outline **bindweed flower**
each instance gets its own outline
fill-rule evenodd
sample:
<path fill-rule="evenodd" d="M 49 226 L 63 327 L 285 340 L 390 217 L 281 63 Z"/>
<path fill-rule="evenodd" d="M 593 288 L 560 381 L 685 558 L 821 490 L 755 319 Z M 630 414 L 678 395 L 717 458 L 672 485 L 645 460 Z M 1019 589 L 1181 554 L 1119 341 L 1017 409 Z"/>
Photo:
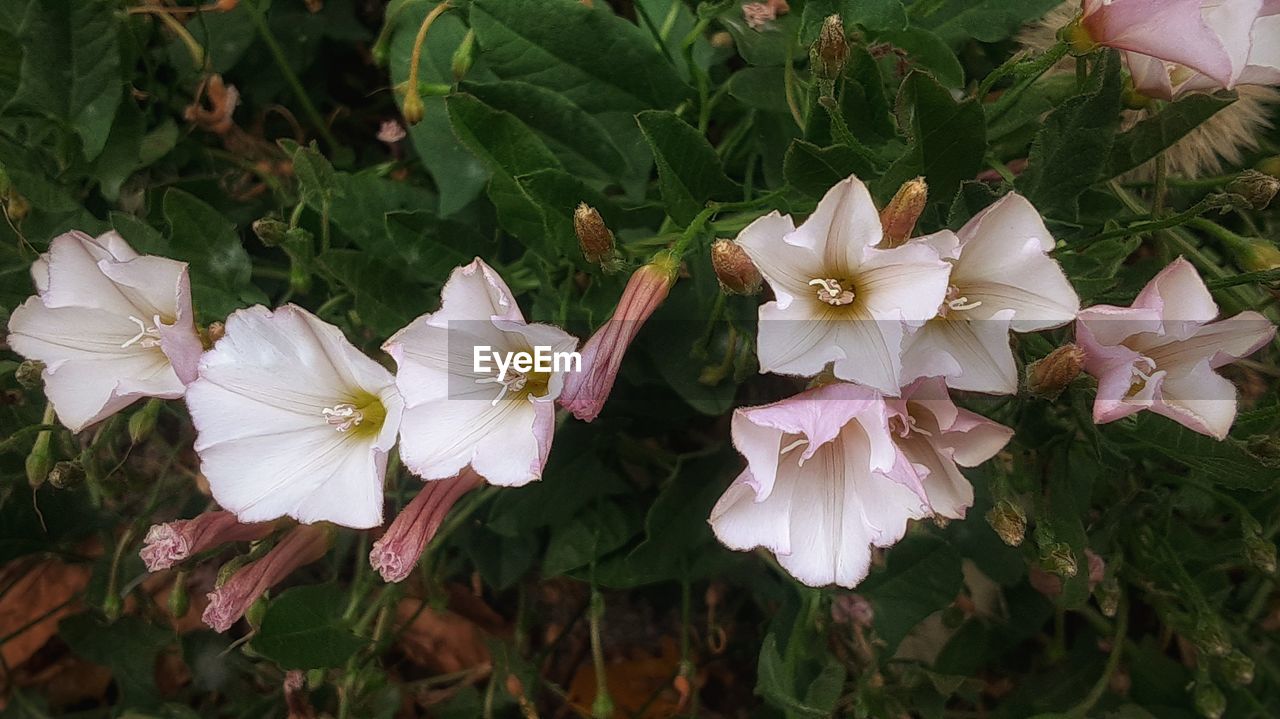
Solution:
<path fill-rule="evenodd" d="M 950 519 L 963 519 L 974 500 L 973 487 L 960 471 L 959 466 L 974 467 L 990 459 L 1008 443 L 1014 434 L 1012 429 L 954 405 L 941 378 L 918 380 L 903 389 L 901 399 L 888 399 L 890 427 L 896 435 L 894 440 L 907 461 L 899 465 L 891 475 L 908 486 L 922 486 L 934 516 Z"/>
<path fill-rule="evenodd" d="M 660 253 L 652 262 L 638 269 L 632 274 L 612 315 L 586 342 L 581 351 L 582 367 L 580 372 L 569 373 L 559 402 L 578 419 L 590 422 L 598 416 L 614 385 L 624 354 L 643 325 L 666 298 L 678 271 L 678 260 L 668 253 Z"/>
<path fill-rule="evenodd" d="M 835 377 L 869 386 L 893 396 L 900 388 L 902 342 L 905 336 L 936 315 L 947 293 L 950 268 L 930 242 L 915 242 L 889 249 L 876 247 L 882 241 L 882 222 L 866 188 L 856 177 L 850 177 L 829 190 L 810 217 L 797 229 L 790 218 L 774 212 L 758 219 L 745 228 L 737 239 L 773 289 L 776 299 L 759 308 L 758 353 L 761 372 L 814 376 L 832 362 Z"/>
<path fill-rule="evenodd" d="M 411 573 L 430 540 L 434 537 L 452 507 L 465 494 L 483 483 L 483 479 L 468 467 L 454 478 L 427 482 L 414 498 L 394 519 L 384 535 L 375 542 L 370 553 L 370 563 L 386 582 L 400 582 Z"/>
<path fill-rule="evenodd" d="M 38 294 L 14 310 L 9 322 L 9 345 L 19 355 L 43 362 L 45 391 L 60 421 L 75 433 L 117 412 L 143 397 L 177 398 L 185 394 L 186 384 L 194 380 L 202 346 L 194 324 L 187 264 L 159 257 L 139 255 L 114 231 L 95 238 L 77 231 L 55 237 L 48 251 L 31 266 Z"/>
<path fill-rule="evenodd" d="M 260 558 L 241 567 L 220 586 L 208 595 L 209 603 L 202 615 L 202 620 L 215 631 L 225 632 L 240 619 L 256 600 L 298 568 L 316 561 L 326 554 L 331 544 L 332 530 L 323 526 L 300 525 L 289 531 L 273 548 Z"/>
<path fill-rule="evenodd" d="M 762 546 L 773 552 L 784 569 L 809 586 L 839 585 L 852 588 L 868 575 L 872 546 L 886 547 L 900 540 L 909 521 L 930 515 L 923 486 L 907 486 L 886 474 L 907 461 L 895 445 L 890 430 L 890 409 L 875 390 L 843 382 L 812 389 L 774 404 L 735 410 L 732 421 L 733 444 L 747 459 L 747 467 L 714 506 L 709 521 L 718 539 L 732 549 L 747 550 Z"/>
<path fill-rule="evenodd" d="M 1151 97 L 1168 101 L 1186 92 L 1234 88 L 1238 85 L 1280 85 L 1280 6 L 1271 0 L 1084 0 L 1079 26 L 1084 44 L 1097 44 L 1122 50 L 1137 90 Z"/>
<path fill-rule="evenodd" d="M 172 567 L 195 555 L 228 543 L 257 541 L 270 535 L 273 529 L 273 523 L 258 523 L 242 524 L 230 511 L 209 511 L 188 520 L 179 520 L 151 526 L 146 535 L 140 555 L 149 572 L 161 571 Z"/>
<path fill-rule="evenodd" d="M 495 271 L 479 258 L 453 271 L 443 289 L 440 310 L 418 318 L 387 341 L 383 347 L 398 363 L 396 382 L 405 401 L 400 452 L 406 467 L 428 481 L 454 477 L 469 465 L 490 484 L 516 487 L 540 478 L 553 439 L 555 404 L 565 382 L 564 364 L 515 366 L 517 356 L 529 357 L 543 350 L 550 357 L 574 351 L 578 340 L 554 326 L 526 323 L 510 289 Z"/>
<path fill-rule="evenodd" d="M 1213 370 L 1257 351 L 1275 335 L 1275 327 L 1261 313 L 1249 311 L 1215 322 L 1219 309 L 1193 265 L 1180 257 L 1152 279 L 1128 308 L 1100 304 L 1081 311 L 1076 326 L 1077 342 L 1087 353 L 1085 369 L 1099 381 L 1092 419 L 1099 424 L 1113 421 L 1148 408 L 1195 431 L 1221 440 L 1226 437 L 1237 411 L 1236 388 Z"/>
<path fill-rule="evenodd" d="M 944 377 L 948 386 L 956 389 L 1009 395 L 1017 391 L 1018 379 L 1008 331 L 1029 332 L 1065 325 L 1074 319 L 1080 307 L 1079 299 L 1058 263 L 1047 255 L 1056 244 L 1035 208 L 1024 198 L 1011 192 L 973 218 L 955 234 L 943 232 L 913 241 L 930 243 L 953 263 L 946 295 L 938 314 L 907 340 L 902 362 L 904 384 L 920 377 Z"/>
<path fill-rule="evenodd" d="M 201 360 L 198 380 L 190 386 L 186 400 L 197 432 L 195 447 L 214 498 L 243 522 L 260 522 L 288 516 L 305 523 L 324 521 L 355 528 L 370 528 L 382 523 L 382 486 L 388 453 L 396 440 L 403 404 L 391 373 L 351 345 L 338 328 L 291 304 L 272 311 L 260 306 L 237 311 L 227 319 L 223 338 Z"/>

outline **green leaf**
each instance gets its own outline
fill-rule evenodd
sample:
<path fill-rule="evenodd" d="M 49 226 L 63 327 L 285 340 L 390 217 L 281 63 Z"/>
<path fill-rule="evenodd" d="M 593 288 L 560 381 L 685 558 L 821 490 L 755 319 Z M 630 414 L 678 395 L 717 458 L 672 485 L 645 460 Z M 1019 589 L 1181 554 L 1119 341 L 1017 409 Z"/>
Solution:
<path fill-rule="evenodd" d="M 1108 51 L 1102 56 L 1088 82 L 1086 94 L 1074 97 L 1063 103 L 1045 119 L 1043 127 L 1037 135 L 1028 158 L 1027 170 L 1018 178 L 1017 187 L 1045 216 L 1072 221 L 1078 212 L 1078 198 L 1087 188 L 1104 178 L 1104 173 L 1119 124 L 1121 105 L 1121 79 L 1118 53 Z"/>
<path fill-rule="evenodd" d="M 659 187 L 670 218 L 681 225 L 688 225 L 711 199 L 735 199 L 741 192 L 741 187 L 725 174 L 715 150 L 699 132 L 672 113 L 654 110 L 639 113 L 635 118 L 651 148 L 657 164 L 659 176 Z"/>
<path fill-rule="evenodd" d="M 613 179 L 625 173 L 628 164 L 617 148 L 605 127 L 594 117 L 567 100 L 560 94 L 537 85 L 516 81 L 503 81 L 491 83 L 462 83 L 462 89 L 495 109 L 510 112 L 535 131 L 570 165 L 570 169 L 581 168 L 603 179 Z"/>
<path fill-rule="evenodd" d="M 784 162 L 784 171 L 788 184 L 813 198 L 820 198 L 833 186 L 851 175 L 856 175 L 860 178 L 875 179 L 879 174 L 869 160 L 862 154 L 847 145 L 838 145 L 822 148 L 806 141 L 797 139 L 793 141 L 786 154 Z"/>
<path fill-rule="evenodd" d="M 292 140 L 282 139 L 278 143 L 281 148 L 290 158 L 302 199 L 315 209 L 320 210 L 324 205 L 340 195 L 342 191 L 332 164 L 319 151 L 314 141 L 308 146 L 304 146 Z"/>
<path fill-rule="evenodd" d="M 802 43 L 811 44 L 816 38 L 825 18 L 834 14 L 839 14 L 847 32 L 857 24 L 870 31 L 898 31 L 906 29 L 908 22 L 906 11 L 901 0 L 808 0 L 804 6 L 800 38 Z"/>
<path fill-rule="evenodd" d="M 878 196 L 889 197 L 904 183 L 918 176 L 924 176 L 929 186 L 930 204 L 949 201 L 954 197 L 962 181 L 974 177 L 983 166 L 986 149 L 985 118 L 981 105 L 974 99 L 957 102 L 949 91 L 928 75 L 914 71 L 904 81 L 899 93 L 898 106 L 908 108 L 904 124 L 909 128 L 910 144 L 907 152 L 892 165 L 876 186 Z"/>
<path fill-rule="evenodd" d="M 904 30 L 879 33 L 876 38 L 890 43 L 905 52 L 906 59 L 913 64 L 929 71 L 940 83 L 949 88 L 962 88 L 964 84 L 964 70 L 955 54 L 944 40 L 934 33 L 924 29 L 914 27 Z"/>
<path fill-rule="evenodd" d="M 1136 445 L 1148 447 L 1164 457 L 1191 469 L 1214 483 L 1227 488 L 1262 492 L 1275 489 L 1280 481 L 1280 475 L 1274 467 L 1268 467 L 1247 452 L 1242 441 L 1231 439 L 1218 441 L 1185 428 L 1168 419 L 1147 412 L 1136 419 L 1134 429 L 1127 434 L 1130 446 Z"/>
<path fill-rule="evenodd" d="M 929 29 L 954 46 L 971 39 L 991 43 L 1006 39 L 1025 23 L 1037 19 L 1061 3 L 1057 0 L 908 0 L 907 11 L 913 25 Z"/>
<path fill-rule="evenodd" d="M 104 149 L 98 156 L 95 162 L 94 173 L 98 180 L 101 192 L 109 201 L 118 199 L 121 186 L 129 176 L 143 164 L 142 149 L 144 126 L 144 117 L 134 102 L 129 101 L 120 104 L 116 117 Z"/>
<path fill-rule="evenodd" d="M 260 627 L 252 642 L 252 649 L 286 669 L 315 669 L 341 666 L 367 642 L 347 629 L 341 617 L 347 602 L 345 594 L 339 587 L 332 585 L 298 586 L 286 591 L 268 605 Z"/>
<path fill-rule="evenodd" d="M 192 195 L 172 187 L 166 191 L 162 201 L 163 215 L 171 227 L 165 256 L 188 263 L 193 295 L 198 315 L 206 321 L 223 318 L 241 306 L 266 300 L 261 292 L 251 285 L 251 263 L 234 225 L 216 210 Z"/>
<path fill-rule="evenodd" d="M 875 626 L 877 634 L 887 645 L 886 651 L 891 652 L 916 625 L 931 614 L 950 605 L 964 586 L 959 553 L 945 541 L 931 535 L 921 534 L 906 538 L 887 552 L 887 566 L 867 578 L 859 588 L 859 592 L 871 602 L 875 611 Z"/>
<path fill-rule="evenodd" d="M 135 705 L 145 705 L 159 700 L 159 692 L 155 682 L 156 660 L 162 648 L 174 638 L 171 633 L 139 617 L 127 616 L 105 625 L 92 614 L 84 613 L 63 619 L 59 624 L 59 637 L 68 644 L 75 654 L 88 661 L 110 668 L 115 681 L 126 702 Z"/>
<path fill-rule="evenodd" d="M 79 135 L 85 159 L 93 160 L 104 149 L 123 91 L 117 26 L 112 4 L 103 0 L 29 0 L 15 34 L 23 47 L 19 88 L 8 104 L 38 112 L 61 120 Z"/>
<path fill-rule="evenodd" d="M 1110 154 L 1104 177 L 1114 177 L 1142 165 L 1187 135 L 1221 110 L 1234 103 L 1236 99 L 1233 94 L 1212 95 L 1195 93 L 1162 108 L 1155 114 L 1143 120 L 1130 129 L 1116 136 Z"/>
<path fill-rule="evenodd" d="M 382 258 L 387 261 L 401 259 L 414 275 L 429 281 L 443 283 L 454 267 L 466 264 L 478 255 L 484 255 L 497 249 L 492 241 L 481 236 L 470 226 L 448 220 L 442 220 L 427 212 L 395 211 L 384 215 L 385 235 L 394 249 Z"/>
<path fill-rule="evenodd" d="M 356 311 L 363 323 L 383 337 L 388 337 L 422 312 L 424 291 L 418 281 L 403 270 L 403 265 L 357 250 L 336 249 L 322 253 L 316 260 L 324 268 L 354 296 Z"/>
<path fill-rule="evenodd" d="M 543 562 L 543 573 L 547 576 L 555 576 L 585 566 L 622 546 L 638 531 L 638 512 L 625 510 L 613 501 L 605 500 L 581 511 L 566 523 L 553 527 Z"/>
<path fill-rule="evenodd" d="M 470 19 L 478 42 L 491 68 L 501 79 L 529 81 L 561 94 L 570 102 L 589 112 L 673 107 L 691 94 L 691 90 L 654 46 L 651 38 L 640 28 L 612 14 L 606 7 L 588 7 L 576 0 L 476 0 L 471 4 Z"/>
<path fill-rule="evenodd" d="M 717 19 L 728 31 L 732 37 L 736 51 L 748 64 L 756 66 L 785 66 L 789 56 L 793 61 L 802 60 L 807 54 L 808 48 L 805 42 L 795 42 L 803 19 L 795 13 L 781 15 L 757 29 L 750 26 L 745 20 L 740 3 L 726 3 Z M 821 16 L 816 24 L 821 24 Z M 816 26 L 813 32 L 816 38 Z"/>

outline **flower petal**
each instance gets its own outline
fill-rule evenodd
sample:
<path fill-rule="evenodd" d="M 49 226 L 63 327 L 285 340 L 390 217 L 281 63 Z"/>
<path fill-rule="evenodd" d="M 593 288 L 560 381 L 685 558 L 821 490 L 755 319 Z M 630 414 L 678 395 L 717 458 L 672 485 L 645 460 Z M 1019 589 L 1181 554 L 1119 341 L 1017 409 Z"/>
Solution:
<path fill-rule="evenodd" d="M 822 260 L 822 266 L 827 272 L 846 277 L 851 276 L 863 262 L 864 251 L 880 243 L 883 234 L 878 212 L 865 185 L 855 176 L 850 176 L 830 189 L 819 202 L 812 215 L 788 238 L 788 242 L 813 249 Z"/>
<path fill-rule="evenodd" d="M 931 320 L 907 340 L 903 360 L 902 382 L 906 384 L 920 377 L 945 377 L 947 385 L 955 389 L 997 394 L 1016 394 L 1018 384 L 1016 368 L 1009 340 L 1009 316 L 1012 312 L 1007 310 L 999 316 L 983 320 L 949 319 L 939 318 Z"/>
<path fill-rule="evenodd" d="M 1202 0 L 1113 0 L 1109 2 L 1091 3 L 1086 9 L 1083 24 L 1095 41 L 1106 46 L 1140 53 L 1184 65 L 1208 75 L 1225 87 L 1232 82 L 1232 62 L 1222 42 L 1202 17 Z"/>
<path fill-rule="evenodd" d="M 1235 418 L 1237 410 L 1236 388 L 1232 383 L 1214 372 L 1208 361 L 1202 361 L 1185 374 L 1166 376 L 1161 386 L 1158 399 L 1150 409 L 1155 412 L 1171 419 L 1195 431 L 1220 440 L 1225 439 Z"/>

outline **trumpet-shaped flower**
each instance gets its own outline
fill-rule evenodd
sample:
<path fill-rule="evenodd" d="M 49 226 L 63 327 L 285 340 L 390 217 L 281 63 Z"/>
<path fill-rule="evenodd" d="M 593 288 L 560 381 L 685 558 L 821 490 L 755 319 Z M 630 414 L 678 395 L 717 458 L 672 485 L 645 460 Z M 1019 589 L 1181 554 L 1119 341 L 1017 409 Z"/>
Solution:
<path fill-rule="evenodd" d="M 820 202 L 812 215 L 797 229 L 789 216 L 773 213 L 757 219 L 742 231 L 737 239 L 772 288 L 776 299 L 759 308 L 758 351 L 761 371 L 806 376 L 818 375 L 831 362 L 837 378 L 860 383 L 894 396 L 899 391 L 903 337 L 937 314 L 947 292 L 950 267 L 930 243 L 913 243 L 889 249 L 877 247 L 883 237 L 879 215 L 864 185 L 854 176 L 835 185 Z"/>
<path fill-rule="evenodd" d="M 114 231 L 94 238 L 77 231 L 54 238 L 49 249 L 31 268 L 38 294 L 14 310 L 9 322 L 9 344 L 19 355 L 44 362 L 45 391 L 60 421 L 74 432 L 114 414 L 142 397 L 178 398 L 184 394 L 186 384 L 194 379 L 202 346 L 194 324 L 186 264 L 160 257 L 139 255 Z"/>
<path fill-rule="evenodd" d="M 960 471 L 959 466 L 974 467 L 988 460 L 1003 448 L 1013 436 L 1013 430 L 970 411 L 957 407 L 950 398 L 944 382 L 940 378 L 920 379 L 904 388 L 900 399 L 888 399 L 890 411 L 889 424 L 896 435 L 895 443 L 908 461 L 894 469 L 905 474 L 900 479 L 914 485 L 922 485 L 933 515 L 949 519 L 962 519 L 974 501 L 973 487 Z"/>
<path fill-rule="evenodd" d="M 626 351 L 644 324 L 665 299 L 674 281 L 678 268 L 678 261 L 668 254 L 661 254 L 652 262 L 635 271 L 629 279 L 614 313 L 586 342 L 581 353 L 583 364 L 581 371 L 570 373 L 566 378 L 561 404 L 579 419 L 590 422 L 598 416 L 612 389 Z"/>
<path fill-rule="evenodd" d="M 427 480 L 455 477 L 468 465 L 494 485 L 518 486 L 540 478 L 552 441 L 554 430 L 554 402 L 563 389 L 565 364 L 554 361 L 557 356 L 564 358 L 576 348 L 577 339 L 554 326 L 526 323 L 509 288 L 492 268 L 479 259 L 454 270 L 443 289 L 441 309 L 418 318 L 383 345 L 398 364 L 396 383 L 405 401 L 400 452 L 407 468 Z M 521 357 L 533 360 L 518 367 Z"/>
<path fill-rule="evenodd" d="M 231 542 L 256 541 L 270 535 L 274 528 L 272 523 L 241 524 L 232 512 L 225 511 L 213 511 L 203 513 L 192 519 L 175 521 L 154 525 L 148 529 L 140 555 L 149 572 L 155 572 L 170 568 L 197 554 Z"/>
<path fill-rule="evenodd" d="M 411 573 L 429 542 L 433 538 L 454 504 L 464 495 L 484 482 L 472 469 L 466 468 L 456 477 L 444 480 L 429 481 L 391 523 L 384 535 L 374 543 L 369 557 L 371 565 L 387 582 L 400 582 Z"/>
<path fill-rule="evenodd" d="M 403 405 L 390 372 L 351 346 L 338 328 L 291 304 L 272 312 L 260 306 L 238 311 L 227 319 L 224 336 L 200 361 L 199 377 L 188 389 L 187 402 L 197 433 L 195 448 L 215 499 L 244 522 L 260 522 L 288 516 L 305 523 L 325 521 L 356 528 L 370 528 L 382 523 L 382 485 L 388 453 L 395 441 Z"/>
<path fill-rule="evenodd" d="M 1080 26 L 1091 42 L 1123 50 L 1136 88 L 1149 96 L 1169 100 L 1187 91 L 1229 89 L 1239 85 L 1280 85 L 1280 4 L 1265 0 L 1084 0 Z"/>
<path fill-rule="evenodd" d="M 216 631 L 224 632 L 231 628 L 257 599 L 299 567 L 317 561 L 327 553 L 332 541 L 332 529 L 324 526 L 301 525 L 292 529 L 262 557 L 240 568 L 213 592 L 208 594 L 209 603 L 202 615 L 202 620 Z"/>
<path fill-rule="evenodd" d="M 1042 330 L 1071 323 L 1079 310 L 1079 299 L 1058 263 L 1047 255 L 1056 244 L 1035 208 L 1024 198 L 1011 192 L 970 220 L 958 233 L 943 232 L 914 241 L 930 243 L 953 262 L 949 285 L 938 315 L 908 339 L 903 359 L 903 383 L 921 377 L 942 377 L 955 389 L 1004 394 L 1016 393 L 1018 380 L 1008 331 L 1026 332 Z"/>
<path fill-rule="evenodd" d="M 720 542 L 739 551 L 763 546 L 774 553 L 782 567 L 810 587 L 834 584 L 852 588 L 867 575 L 871 561 L 871 546 L 889 547 L 903 536 L 908 520 L 930 515 L 925 490 L 905 467 L 906 457 L 897 449 L 890 427 L 890 410 L 878 392 L 858 385 L 839 383 L 813 389 L 774 404 L 736 410 L 731 423 L 734 446 L 747 458 L 747 467 L 714 506 L 709 521 Z"/>
<path fill-rule="evenodd" d="M 1180 257 L 1152 279 L 1128 308 L 1100 304 L 1081 311 L 1077 323 L 1077 341 L 1086 353 L 1085 370 L 1098 379 L 1099 387 L 1092 413 L 1095 423 L 1107 423 L 1149 408 L 1195 431 L 1221 440 L 1226 437 L 1237 412 L 1236 388 L 1213 370 L 1255 352 L 1275 336 L 1275 326 L 1261 314 L 1249 311 L 1215 322 L 1219 309 L 1192 264 Z"/>

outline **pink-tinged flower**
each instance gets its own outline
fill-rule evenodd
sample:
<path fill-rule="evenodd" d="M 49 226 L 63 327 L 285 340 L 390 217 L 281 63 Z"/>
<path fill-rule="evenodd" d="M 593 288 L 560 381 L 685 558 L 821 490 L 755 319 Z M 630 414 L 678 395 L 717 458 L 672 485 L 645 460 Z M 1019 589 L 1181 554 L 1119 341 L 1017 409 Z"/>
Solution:
<path fill-rule="evenodd" d="M 454 269 L 442 291 L 441 309 L 416 319 L 382 346 L 398 363 L 396 383 L 405 401 L 400 453 L 406 467 L 424 479 L 435 480 L 457 476 L 468 465 L 492 485 L 519 486 L 540 478 L 554 437 L 554 403 L 564 386 L 565 360 L 578 344 L 576 338 L 551 325 L 526 323 L 510 289 L 494 270 L 478 258 L 468 265 Z"/>
<path fill-rule="evenodd" d="M 580 420 L 591 422 L 598 416 L 612 389 L 626 351 L 644 324 L 666 298 L 675 280 L 678 269 L 678 260 L 665 252 L 632 274 L 612 315 L 583 345 L 581 371 L 569 373 L 560 403 Z"/>
<path fill-rule="evenodd" d="M 890 427 L 890 409 L 876 391 L 855 384 L 839 383 L 812 389 L 774 404 L 736 410 L 731 423 L 734 446 L 746 457 L 747 467 L 714 506 L 709 521 L 718 539 L 731 549 L 746 550 L 764 546 L 775 554 L 782 567 L 808 586 L 840 585 L 853 588 L 867 575 L 871 561 L 871 546 L 889 547 L 903 536 L 908 521 L 930 515 L 924 486 L 903 484 L 914 476 L 894 469 L 907 461 L 895 446 Z"/>
<path fill-rule="evenodd" d="M 411 573 L 430 540 L 434 537 L 452 507 L 465 494 L 483 483 L 483 479 L 468 467 L 455 477 L 443 480 L 428 481 L 409 504 L 397 515 L 383 536 L 374 543 L 369 557 L 371 565 L 386 582 L 400 582 Z"/>
<path fill-rule="evenodd" d="M 216 631 L 225 632 L 240 619 L 252 604 L 268 590 L 283 580 L 296 569 L 316 561 L 326 554 L 331 544 L 332 530 L 322 526 L 300 525 L 291 530 L 264 556 L 240 568 L 223 584 L 207 595 L 209 603 L 202 615 L 202 620 Z"/>
<path fill-rule="evenodd" d="M 406 132 L 403 126 L 394 119 L 387 119 L 382 122 L 376 136 L 379 141 L 388 144 L 395 144 L 402 140 L 406 137 Z"/>
<path fill-rule="evenodd" d="M 1081 302 L 1058 263 L 1047 255 L 1056 244 L 1036 209 L 1025 198 L 1011 192 L 975 216 L 956 235 L 946 231 L 913 241 L 930 243 L 953 263 L 947 293 L 938 315 L 905 341 L 902 379 L 904 384 L 920 377 L 944 377 L 948 386 L 956 389 L 1009 395 L 1017 391 L 1018 379 L 1008 331 L 1029 332 L 1065 325 L 1075 318 Z"/>
<path fill-rule="evenodd" d="M 194 324 L 187 264 L 159 257 L 139 255 L 114 231 L 95 238 L 77 231 L 54 238 L 49 249 L 31 267 L 38 294 L 14 310 L 9 322 L 9 344 L 19 355 L 44 362 L 45 391 L 61 422 L 74 432 L 114 414 L 142 397 L 181 398 L 186 384 L 194 379 L 202 346 Z"/>
<path fill-rule="evenodd" d="M 1280 83 L 1280 6 L 1273 2 L 1258 0 L 1084 0 L 1080 26 L 1090 42 L 1123 50 L 1136 88 L 1149 96 L 1169 100 L 1185 92 L 1198 90 L 1231 89 L 1238 85 L 1271 85 Z"/>
<path fill-rule="evenodd" d="M 773 289 L 776 299 L 760 307 L 757 349 L 761 371 L 804 376 L 818 375 L 831 362 L 836 377 L 866 385 L 895 396 L 900 387 L 902 341 L 908 334 L 936 315 L 947 293 L 950 266 L 930 243 L 916 242 L 889 249 L 876 247 L 883 240 L 879 215 L 864 185 L 854 176 L 837 184 L 826 194 L 808 220 L 796 229 L 790 217 L 775 212 L 755 220 L 736 238 Z"/>
<path fill-rule="evenodd" d="M 1099 387 L 1093 410 L 1094 421 L 1101 425 L 1149 408 L 1199 433 L 1221 440 L 1226 437 L 1237 410 L 1236 388 L 1214 370 L 1257 351 L 1275 336 L 1275 327 L 1261 313 L 1249 311 L 1215 322 L 1219 309 L 1193 265 L 1180 257 L 1152 279 L 1128 308 L 1100 304 L 1081 311 L 1076 326 L 1077 342 L 1086 352 L 1085 370 L 1098 379 Z"/>
<path fill-rule="evenodd" d="M 153 525 L 147 532 L 140 555 L 149 572 L 155 572 L 171 568 L 192 556 L 228 543 L 257 541 L 270 535 L 273 529 L 272 523 L 241 524 L 232 512 L 224 511 L 212 511 L 203 513 L 192 519 Z"/>
<path fill-rule="evenodd" d="M 372 528 L 382 523 L 382 486 L 388 453 L 396 441 L 403 404 L 390 372 L 352 346 L 338 328 L 291 304 L 272 311 L 260 306 L 237 311 L 227 319 L 223 336 L 201 360 L 198 379 L 189 387 L 186 399 L 197 433 L 195 449 L 215 500 L 244 522 L 260 522 L 288 516 L 304 523 L 327 521 L 354 528 Z"/>
<path fill-rule="evenodd" d="M 919 380 L 904 388 L 900 399 L 888 399 L 890 428 L 895 432 L 895 443 L 907 460 L 893 471 L 903 473 L 899 480 L 912 485 L 922 485 L 933 515 L 950 519 L 963 519 L 974 498 L 972 485 L 960 471 L 958 467 L 974 467 L 988 460 L 1003 448 L 1013 436 L 1013 430 L 954 404 L 941 378 Z"/>

